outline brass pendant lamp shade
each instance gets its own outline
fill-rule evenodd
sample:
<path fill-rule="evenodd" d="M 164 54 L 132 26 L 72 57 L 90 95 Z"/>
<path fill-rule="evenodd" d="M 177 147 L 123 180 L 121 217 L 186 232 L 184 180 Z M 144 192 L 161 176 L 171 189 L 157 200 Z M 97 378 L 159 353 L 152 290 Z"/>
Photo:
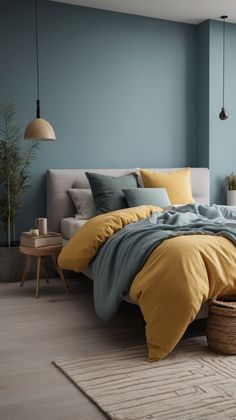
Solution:
<path fill-rule="evenodd" d="M 36 57 L 37 79 L 37 91 L 36 112 L 36 119 L 32 120 L 27 126 L 24 135 L 24 139 L 28 140 L 43 141 L 52 141 L 56 139 L 54 129 L 47 120 L 41 118 L 40 111 L 39 88 L 39 63 L 38 40 L 38 4 L 37 0 L 35 0 L 35 25 L 36 33 L 35 31 L 36 39 Z"/>

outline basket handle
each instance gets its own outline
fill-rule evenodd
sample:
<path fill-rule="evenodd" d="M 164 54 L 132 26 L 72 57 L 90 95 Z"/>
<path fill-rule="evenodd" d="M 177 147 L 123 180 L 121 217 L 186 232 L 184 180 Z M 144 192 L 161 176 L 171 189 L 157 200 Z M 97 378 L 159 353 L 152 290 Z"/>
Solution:
<path fill-rule="evenodd" d="M 225 301 L 221 301 L 217 300 L 217 298 L 215 297 L 211 299 L 210 305 L 214 305 L 218 306 L 232 309 L 236 309 L 236 302 L 234 301 L 229 302 Z"/>

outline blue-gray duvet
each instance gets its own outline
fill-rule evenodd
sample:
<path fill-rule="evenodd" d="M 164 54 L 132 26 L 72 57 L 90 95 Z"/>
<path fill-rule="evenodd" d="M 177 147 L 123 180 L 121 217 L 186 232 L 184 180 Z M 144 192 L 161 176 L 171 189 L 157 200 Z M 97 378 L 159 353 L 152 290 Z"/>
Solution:
<path fill-rule="evenodd" d="M 107 320 L 115 314 L 124 296 L 129 292 L 132 282 L 136 275 L 142 268 L 150 255 L 155 248 L 165 240 L 181 235 L 220 235 L 225 237 L 235 244 L 236 242 L 236 211 L 227 207 L 214 205 L 212 206 L 194 203 L 194 204 L 178 207 L 168 210 L 163 213 L 157 212 L 150 217 L 140 222 L 129 224 L 108 239 L 99 251 L 93 263 L 94 283 L 94 297 L 96 312 L 103 320 Z"/>

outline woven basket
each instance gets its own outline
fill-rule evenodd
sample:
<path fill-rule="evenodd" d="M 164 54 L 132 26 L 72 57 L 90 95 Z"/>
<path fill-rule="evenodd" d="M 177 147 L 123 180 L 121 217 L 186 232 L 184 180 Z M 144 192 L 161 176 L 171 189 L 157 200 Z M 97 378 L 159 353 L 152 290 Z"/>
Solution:
<path fill-rule="evenodd" d="M 225 300 L 218 300 L 214 299 L 211 303 L 209 309 L 209 313 L 207 323 L 206 335 L 209 348 L 215 352 L 221 354 L 236 355 L 236 298 L 235 301 L 232 297 L 231 301 Z"/>

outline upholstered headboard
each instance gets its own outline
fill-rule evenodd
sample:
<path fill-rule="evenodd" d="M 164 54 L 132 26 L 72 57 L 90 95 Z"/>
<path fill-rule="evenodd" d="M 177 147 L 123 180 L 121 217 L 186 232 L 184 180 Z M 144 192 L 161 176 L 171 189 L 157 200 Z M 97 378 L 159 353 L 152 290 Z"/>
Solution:
<path fill-rule="evenodd" d="M 135 169 L 51 169 L 47 171 L 47 207 L 48 227 L 50 231 L 60 232 L 60 222 L 62 218 L 69 217 L 73 217 L 75 212 L 73 205 L 67 191 L 70 188 L 90 188 L 85 172 L 93 172 L 107 175 L 116 176 L 126 175 L 137 170 Z M 191 168 L 191 173 L 192 193 L 195 201 L 209 204 L 209 169 L 205 168 Z M 161 171 L 170 172 L 180 168 L 149 168 L 154 171 Z"/>

